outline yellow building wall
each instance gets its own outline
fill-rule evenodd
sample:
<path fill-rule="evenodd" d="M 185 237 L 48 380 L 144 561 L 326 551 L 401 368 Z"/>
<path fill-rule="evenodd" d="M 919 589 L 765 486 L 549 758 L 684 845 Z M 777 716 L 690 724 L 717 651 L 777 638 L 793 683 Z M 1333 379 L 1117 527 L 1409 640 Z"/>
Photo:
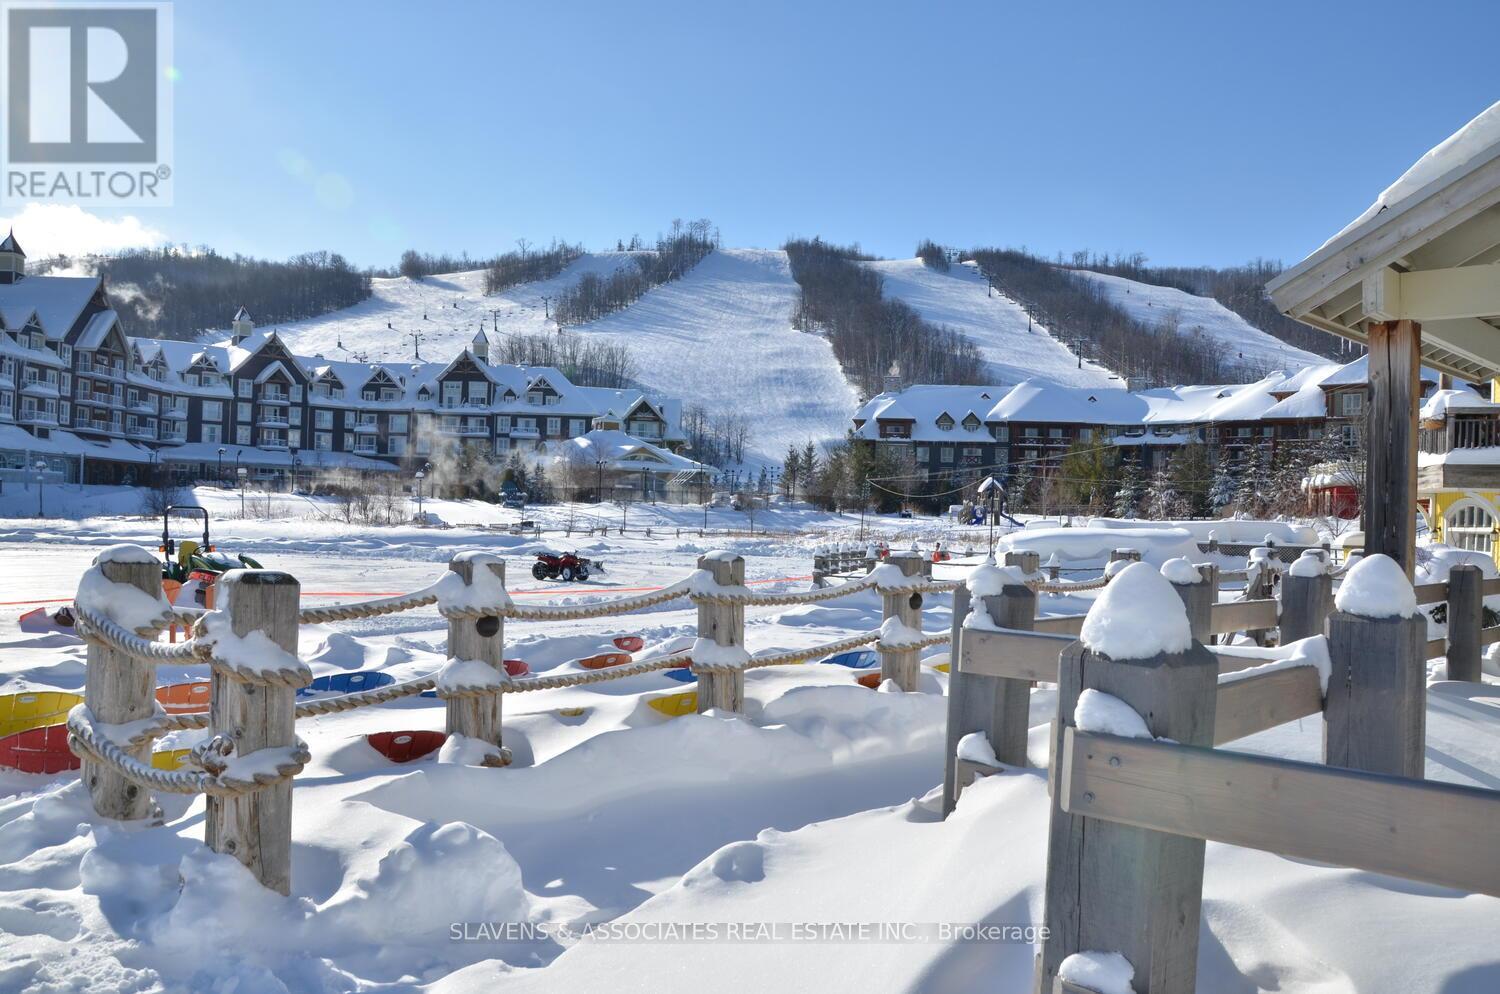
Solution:
<path fill-rule="evenodd" d="M 1448 512 L 1453 506 L 1466 499 L 1472 499 L 1486 505 L 1489 513 L 1497 519 L 1497 526 L 1492 531 L 1491 545 L 1493 558 L 1495 551 L 1500 551 L 1500 491 L 1442 490 L 1421 495 L 1430 499 L 1430 519 L 1435 540 L 1446 543 L 1445 522 Z"/>

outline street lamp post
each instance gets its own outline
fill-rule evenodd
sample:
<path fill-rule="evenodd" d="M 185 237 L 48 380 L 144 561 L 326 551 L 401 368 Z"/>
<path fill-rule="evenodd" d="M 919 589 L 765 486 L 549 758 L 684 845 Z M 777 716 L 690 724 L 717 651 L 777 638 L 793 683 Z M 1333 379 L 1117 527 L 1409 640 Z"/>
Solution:
<path fill-rule="evenodd" d="M 598 480 L 596 490 L 596 504 L 602 503 L 603 473 L 605 463 L 602 459 L 596 461 L 598 472 Z"/>
<path fill-rule="evenodd" d="M 241 500 L 241 515 L 242 519 L 246 517 L 245 496 L 245 489 L 249 471 L 245 468 L 237 465 L 236 470 L 239 485 Z"/>
<path fill-rule="evenodd" d="M 415 474 L 417 486 L 418 519 L 420 524 L 425 521 L 422 510 L 423 490 L 423 483 L 426 474 L 424 469 L 418 469 Z"/>
<path fill-rule="evenodd" d="M 222 446 L 217 449 L 217 460 L 218 458 L 216 478 L 219 485 L 222 486 L 224 481 L 223 472 L 223 458 L 226 450 Z"/>
<path fill-rule="evenodd" d="M 293 446 L 289 451 L 291 463 L 289 491 L 295 491 L 298 487 L 298 473 L 301 463 L 299 456 L 299 450 Z"/>
<path fill-rule="evenodd" d="M 38 491 L 38 518 L 45 517 L 43 503 L 44 474 L 47 467 L 46 461 L 38 460 L 34 466 L 37 473 Z"/>

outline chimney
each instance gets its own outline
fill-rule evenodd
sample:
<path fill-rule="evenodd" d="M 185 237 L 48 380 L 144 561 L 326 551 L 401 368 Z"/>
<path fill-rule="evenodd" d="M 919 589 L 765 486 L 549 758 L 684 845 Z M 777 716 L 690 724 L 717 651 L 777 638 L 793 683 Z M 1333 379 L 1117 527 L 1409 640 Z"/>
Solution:
<path fill-rule="evenodd" d="M 883 380 L 883 392 L 892 394 L 900 393 L 903 388 L 901 370 L 898 361 L 894 361 Z"/>
<path fill-rule="evenodd" d="M 236 312 L 232 321 L 232 329 L 231 340 L 233 345 L 239 345 L 254 332 L 254 324 L 245 307 L 241 306 Z"/>

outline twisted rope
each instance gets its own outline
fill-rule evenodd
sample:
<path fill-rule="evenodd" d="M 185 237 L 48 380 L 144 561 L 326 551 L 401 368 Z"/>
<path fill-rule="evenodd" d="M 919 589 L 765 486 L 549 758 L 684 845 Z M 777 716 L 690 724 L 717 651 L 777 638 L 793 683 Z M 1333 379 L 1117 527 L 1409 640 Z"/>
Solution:
<path fill-rule="evenodd" d="M 799 663 L 878 642 L 879 631 L 866 633 L 823 645 L 799 650 L 792 650 L 776 653 L 760 653 L 752 656 L 745 665 L 746 669 Z"/>
<path fill-rule="evenodd" d="M 418 679 L 324 699 L 298 702 L 295 707 L 295 717 L 299 718 L 338 713 L 392 701 L 419 694 L 436 687 L 436 678 L 431 676 Z"/>
<path fill-rule="evenodd" d="M 1079 592 L 1103 588 L 1109 581 L 1110 577 L 1101 577 L 1093 580 L 1074 582 L 1028 581 L 1024 584 L 1035 592 L 1052 593 L 1064 593 Z"/>
<path fill-rule="evenodd" d="M 671 655 L 602 670 L 552 676 L 532 676 L 512 678 L 496 692 L 513 693 L 588 685 L 625 677 L 688 665 L 691 661 L 690 653 L 680 652 Z"/>
<path fill-rule="evenodd" d="M 299 624 L 319 624 L 360 619 L 396 613 L 437 603 L 438 597 L 428 587 L 410 594 L 351 603 L 302 608 L 299 612 Z"/>
<path fill-rule="evenodd" d="M 86 708 L 80 705 L 71 711 L 67 720 L 70 749 L 78 756 L 111 768 L 130 781 L 159 791 L 182 794 L 204 793 L 221 797 L 240 796 L 289 779 L 300 773 L 311 757 L 306 744 L 299 739 L 288 763 L 278 763 L 275 774 L 258 772 L 247 778 L 228 775 L 226 770 L 217 773 L 186 770 L 161 770 L 132 756 L 95 727 Z M 194 758 L 206 756 L 208 751 L 195 749 Z M 218 754 L 225 754 L 221 745 Z"/>
<path fill-rule="evenodd" d="M 206 659 L 211 647 L 207 642 L 189 641 L 172 645 L 165 645 L 130 631 L 111 619 L 84 606 L 75 604 L 74 610 L 80 637 L 126 655 L 148 662 L 171 662 L 198 663 Z"/>
<path fill-rule="evenodd" d="M 696 603 L 724 603 L 745 606 L 787 606 L 817 603 L 876 588 L 874 581 L 867 577 L 832 587 L 815 589 L 810 591 L 758 594 L 743 587 L 722 589 L 716 592 L 692 593 L 690 598 Z"/>
<path fill-rule="evenodd" d="M 692 577 L 653 592 L 626 598 L 575 605 L 542 605 L 520 606 L 512 603 L 501 607 L 479 608 L 444 608 L 441 613 L 447 618 L 467 620 L 487 616 L 500 616 L 520 620 L 552 621 L 561 620 L 584 620 L 626 613 L 666 603 L 689 595 L 693 582 Z"/>
<path fill-rule="evenodd" d="M 924 636 L 920 641 L 908 642 L 887 646 L 877 640 L 876 648 L 881 651 L 901 652 L 906 651 L 915 651 L 939 645 L 948 644 L 951 640 L 951 633 L 943 632 Z"/>

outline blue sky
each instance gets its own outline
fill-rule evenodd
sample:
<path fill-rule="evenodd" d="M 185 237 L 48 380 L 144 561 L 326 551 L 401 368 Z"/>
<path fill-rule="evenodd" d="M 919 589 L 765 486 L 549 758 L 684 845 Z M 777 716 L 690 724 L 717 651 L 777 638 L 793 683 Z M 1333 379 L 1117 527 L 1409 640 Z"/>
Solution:
<path fill-rule="evenodd" d="M 673 218 L 712 217 L 729 245 L 775 246 L 794 233 L 860 244 L 879 255 L 909 256 L 917 239 L 1055 250 L 1141 251 L 1158 264 L 1229 264 L 1260 256 L 1295 261 L 1353 218 L 1414 159 L 1500 97 L 1499 4 L 1278 3 L 719 2 L 319 2 L 198 0 L 176 3 L 176 201 L 172 208 L 133 211 L 142 228 L 173 241 L 273 257 L 329 247 L 361 264 L 392 265 L 403 248 L 483 255 L 557 237 L 605 248 L 635 232 L 650 239 Z"/>

